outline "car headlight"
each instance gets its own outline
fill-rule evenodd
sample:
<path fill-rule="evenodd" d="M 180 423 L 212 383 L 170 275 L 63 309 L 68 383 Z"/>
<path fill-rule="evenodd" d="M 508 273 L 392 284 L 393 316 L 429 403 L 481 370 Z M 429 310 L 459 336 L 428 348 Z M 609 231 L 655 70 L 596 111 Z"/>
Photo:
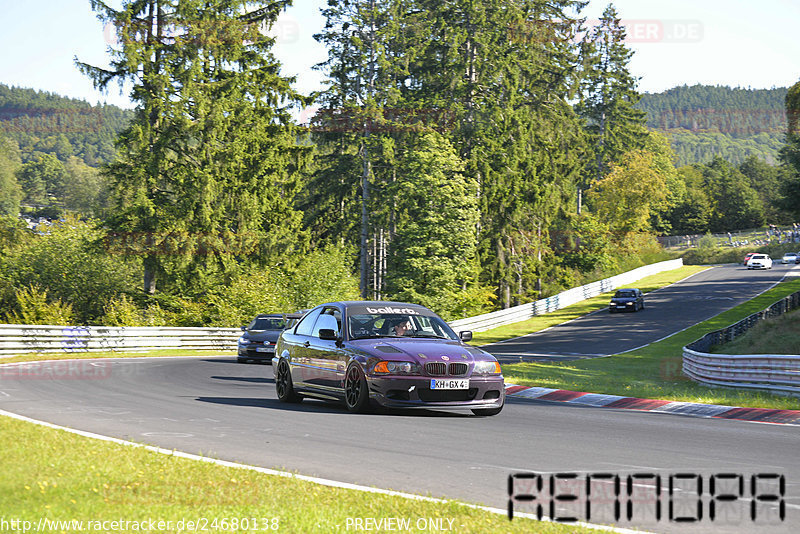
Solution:
<path fill-rule="evenodd" d="M 494 361 L 478 361 L 474 363 L 473 374 L 501 374 L 501 368 L 498 362 Z"/>
<path fill-rule="evenodd" d="M 250 343 L 249 339 L 248 339 L 244 337 L 240 337 L 238 341 L 239 344 L 244 345 L 245 345 Z"/>
<path fill-rule="evenodd" d="M 374 366 L 373 371 L 378 374 L 409 375 L 415 375 L 419 374 L 419 369 L 416 364 L 409 362 L 381 361 Z"/>

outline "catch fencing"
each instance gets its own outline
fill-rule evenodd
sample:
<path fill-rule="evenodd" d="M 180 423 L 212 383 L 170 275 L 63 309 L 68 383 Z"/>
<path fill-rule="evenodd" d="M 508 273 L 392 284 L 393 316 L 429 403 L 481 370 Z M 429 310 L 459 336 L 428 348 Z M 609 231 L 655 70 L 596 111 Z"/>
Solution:
<path fill-rule="evenodd" d="M 710 333 L 683 348 L 683 373 L 691 379 L 706 385 L 748 389 L 766 390 L 775 393 L 800 395 L 800 355 L 732 355 L 708 353 L 712 346 L 724 344 L 743 334 L 762 320 L 781 315 L 800 307 L 800 291 L 784 298 L 767 308 L 723 329 Z"/>
<path fill-rule="evenodd" d="M 479 332 L 529 319 L 535 316 L 545 314 L 633 283 L 645 277 L 667 271 L 677 269 L 683 266 L 683 259 L 676 259 L 645 266 L 602 280 L 579 287 L 570 289 L 556 295 L 530 303 L 473 317 L 453 321 L 448 324 L 455 330 L 470 330 L 474 332 Z"/>
<path fill-rule="evenodd" d="M 165 349 L 219 350 L 234 350 L 242 330 L 227 328 L 196 328 L 73 326 L 35 325 L 18 325 L 0 324 L 0 356 L 23 353 L 84 352 L 100 352 L 111 351 L 115 352 L 146 351 Z"/>

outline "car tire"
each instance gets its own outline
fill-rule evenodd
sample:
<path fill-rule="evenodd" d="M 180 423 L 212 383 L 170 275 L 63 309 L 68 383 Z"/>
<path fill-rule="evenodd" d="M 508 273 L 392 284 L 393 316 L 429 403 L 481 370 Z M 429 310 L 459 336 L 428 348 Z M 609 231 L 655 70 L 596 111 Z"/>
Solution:
<path fill-rule="evenodd" d="M 501 406 L 497 408 L 473 409 L 471 410 L 475 416 L 493 416 L 499 414 L 502 410 L 504 406 Z"/>
<path fill-rule="evenodd" d="M 248 362 L 249 361 L 245 358 L 238 357 L 237 359 L 237 363 L 239 363 L 243 364 Z"/>
<path fill-rule="evenodd" d="M 294 390 L 289 365 L 285 360 L 281 360 L 278 365 L 275 375 L 276 393 L 277 391 L 278 400 L 285 403 L 297 403 L 303 400 Z"/>
<path fill-rule="evenodd" d="M 370 403 L 368 385 L 364 374 L 359 364 L 355 363 L 351 363 L 346 372 L 344 383 L 345 403 L 348 410 L 353 413 L 367 413 L 370 407 Z"/>

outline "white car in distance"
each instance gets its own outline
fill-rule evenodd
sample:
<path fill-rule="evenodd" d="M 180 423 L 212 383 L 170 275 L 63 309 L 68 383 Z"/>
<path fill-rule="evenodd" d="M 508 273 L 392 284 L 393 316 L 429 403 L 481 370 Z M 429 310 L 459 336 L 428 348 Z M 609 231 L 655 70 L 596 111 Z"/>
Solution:
<path fill-rule="evenodd" d="M 785 264 L 793 264 L 797 263 L 798 253 L 788 252 L 782 257 L 782 263 Z"/>
<path fill-rule="evenodd" d="M 766 254 L 755 254 L 748 260 L 747 267 L 749 269 L 772 269 L 772 259 Z"/>

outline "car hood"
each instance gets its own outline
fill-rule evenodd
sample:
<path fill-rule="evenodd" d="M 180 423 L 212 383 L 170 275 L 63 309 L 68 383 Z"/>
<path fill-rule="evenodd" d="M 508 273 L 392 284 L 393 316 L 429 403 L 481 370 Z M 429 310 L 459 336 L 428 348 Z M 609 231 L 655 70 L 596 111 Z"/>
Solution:
<path fill-rule="evenodd" d="M 276 342 L 282 331 L 280 330 L 265 330 L 261 331 L 245 331 L 242 336 L 252 341 L 267 341 Z"/>
<path fill-rule="evenodd" d="M 492 355 L 475 347 L 468 346 L 452 340 L 434 340 L 422 338 L 390 338 L 386 339 L 369 339 L 352 341 L 351 346 L 382 360 L 410 361 L 422 364 L 433 361 L 466 362 L 494 360 Z"/>

